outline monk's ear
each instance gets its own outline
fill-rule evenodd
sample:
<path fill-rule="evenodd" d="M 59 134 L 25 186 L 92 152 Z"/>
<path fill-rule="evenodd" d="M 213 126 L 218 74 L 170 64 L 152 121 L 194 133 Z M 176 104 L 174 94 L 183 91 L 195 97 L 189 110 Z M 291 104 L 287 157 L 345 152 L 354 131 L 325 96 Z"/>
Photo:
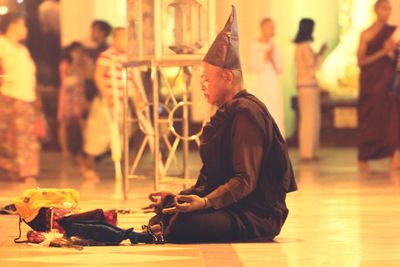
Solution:
<path fill-rule="evenodd" d="M 234 79 L 232 71 L 227 70 L 223 70 L 222 73 L 222 77 L 224 81 L 225 82 L 229 84 L 232 84 L 233 82 L 233 77 Z"/>

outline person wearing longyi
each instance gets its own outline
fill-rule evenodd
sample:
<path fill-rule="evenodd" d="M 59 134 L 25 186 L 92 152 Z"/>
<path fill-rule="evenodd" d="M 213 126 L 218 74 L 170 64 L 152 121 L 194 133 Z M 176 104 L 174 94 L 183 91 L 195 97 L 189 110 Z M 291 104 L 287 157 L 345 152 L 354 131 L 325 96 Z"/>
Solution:
<path fill-rule="evenodd" d="M 0 85 L 0 179 L 4 177 L 7 181 L 23 181 L 33 185 L 37 183 L 36 179 L 39 174 L 40 158 L 40 144 L 38 138 L 41 127 L 39 126 L 44 124 L 41 100 L 36 88 L 36 66 L 28 50 L 22 42 L 27 38 L 28 32 L 24 17 L 21 14 L 10 12 L 0 17 L 0 74 L 1 78 Z"/>
<path fill-rule="evenodd" d="M 369 161 L 379 159 L 390 158 L 390 169 L 399 169 L 400 165 L 399 156 L 397 151 L 400 145 L 400 132 L 399 101 L 397 95 L 391 93 L 387 91 L 387 87 L 395 72 L 394 55 L 396 47 L 395 32 L 397 27 L 388 24 L 391 13 L 391 5 L 389 0 L 377 0 L 375 4 L 376 21 L 367 29 L 361 34 L 357 56 L 360 69 L 360 91 L 358 103 L 358 127 L 359 131 L 358 142 L 358 166 L 361 171 L 365 171 L 369 170 Z"/>
<path fill-rule="evenodd" d="M 197 181 L 195 185 L 177 194 L 170 192 L 156 192 L 149 195 L 150 204 L 144 211 L 157 213 L 148 223 L 153 232 L 163 230 L 166 242 L 181 243 L 204 242 L 270 241 L 278 235 L 288 215 L 288 211 L 285 200 L 287 193 L 298 190 L 288 154 L 287 146 L 276 124 L 264 104 L 244 89 L 239 54 L 239 43 L 238 28 L 235 8 L 232 6 L 232 12 L 223 30 L 219 33 L 202 62 L 201 88 L 209 103 L 219 108 L 204 127 L 201 139 L 200 153 L 203 164 Z"/>

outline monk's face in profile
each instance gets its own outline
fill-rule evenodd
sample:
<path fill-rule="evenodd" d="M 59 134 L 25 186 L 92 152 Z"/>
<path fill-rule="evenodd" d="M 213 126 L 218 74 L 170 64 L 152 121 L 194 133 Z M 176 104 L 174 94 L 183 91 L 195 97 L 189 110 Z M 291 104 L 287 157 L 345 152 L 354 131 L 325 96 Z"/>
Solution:
<path fill-rule="evenodd" d="M 391 13 L 391 5 L 389 1 L 384 0 L 379 2 L 378 2 L 375 7 L 375 12 L 377 16 L 377 20 L 385 23 L 389 20 Z"/>
<path fill-rule="evenodd" d="M 227 97 L 231 93 L 232 87 L 232 72 L 212 65 L 202 61 L 201 87 L 204 95 L 208 102 L 212 105 L 220 106 L 224 103 Z"/>

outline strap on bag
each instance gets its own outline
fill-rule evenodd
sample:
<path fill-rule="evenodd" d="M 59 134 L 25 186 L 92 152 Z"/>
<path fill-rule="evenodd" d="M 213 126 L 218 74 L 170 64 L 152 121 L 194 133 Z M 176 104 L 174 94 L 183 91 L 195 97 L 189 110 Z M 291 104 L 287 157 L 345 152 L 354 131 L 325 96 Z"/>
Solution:
<path fill-rule="evenodd" d="M 21 240 L 22 234 L 21 228 L 21 224 L 23 220 L 22 219 L 20 215 L 19 218 L 19 236 L 16 238 L 14 238 L 14 243 L 27 243 L 30 241 L 26 240 Z"/>

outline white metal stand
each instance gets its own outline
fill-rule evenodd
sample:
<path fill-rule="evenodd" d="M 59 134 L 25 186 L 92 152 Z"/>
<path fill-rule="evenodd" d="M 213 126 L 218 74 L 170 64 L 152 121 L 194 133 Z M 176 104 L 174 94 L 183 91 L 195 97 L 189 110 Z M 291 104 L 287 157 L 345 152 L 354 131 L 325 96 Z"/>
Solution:
<path fill-rule="evenodd" d="M 201 131 L 189 137 L 189 106 L 193 104 L 189 100 L 189 89 L 191 77 L 190 67 L 201 64 L 199 61 L 187 60 L 170 61 L 135 61 L 124 64 L 124 74 L 123 78 L 125 87 L 124 93 L 123 110 L 123 163 L 124 163 L 122 188 L 124 199 L 128 199 L 129 189 L 129 179 L 138 178 L 136 174 L 137 168 L 147 146 L 149 147 L 153 157 L 153 177 L 154 190 L 159 191 L 161 183 L 171 183 L 185 185 L 193 182 L 189 177 L 189 142 L 194 141 L 199 145 L 200 143 L 199 138 Z M 147 66 L 151 68 L 151 76 L 153 83 L 153 96 L 152 103 L 141 109 L 136 107 L 137 120 L 130 117 L 128 103 L 128 83 L 127 74 L 130 68 L 140 67 L 141 66 Z M 159 91 L 160 85 L 159 75 L 163 78 L 163 68 L 168 67 L 179 67 L 179 71 L 184 73 L 186 86 L 182 97 L 182 101 L 178 102 L 173 92 L 174 83 L 170 84 L 164 78 L 168 91 L 168 97 L 161 105 L 169 114 L 168 118 L 160 118 L 159 114 L 160 102 Z M 140 130 L 144 133 L 144 138 L 132 162 L 130 158 L 129 133 L 129 124 L 138 123 Z M 173 161 L 179 166 L 177 155 L 178 148 L 182 141 L 183 159 L 183 172 L 180 177 L 168 176 L 168 172 Z M 168 156 L 164 163 L 161 157 L 160 146 L 160 139 L 164 142 L 168 150 Z M 174 122 L 182 121 L 182 134 L 179 134 L 174 127 Z M 178 119 L 173 116 L 178 109 L 182 109 L 182 118 Z M 171 145 L 169 139 L 172 133 L 175 139 Z M 166 131 L 161 132 L 161 125 L 168 127 Z M 152 109 L 152 122 L 150 119 L 149 110 Z M 168 107 L 172 105 L 172 110 Z"/>

